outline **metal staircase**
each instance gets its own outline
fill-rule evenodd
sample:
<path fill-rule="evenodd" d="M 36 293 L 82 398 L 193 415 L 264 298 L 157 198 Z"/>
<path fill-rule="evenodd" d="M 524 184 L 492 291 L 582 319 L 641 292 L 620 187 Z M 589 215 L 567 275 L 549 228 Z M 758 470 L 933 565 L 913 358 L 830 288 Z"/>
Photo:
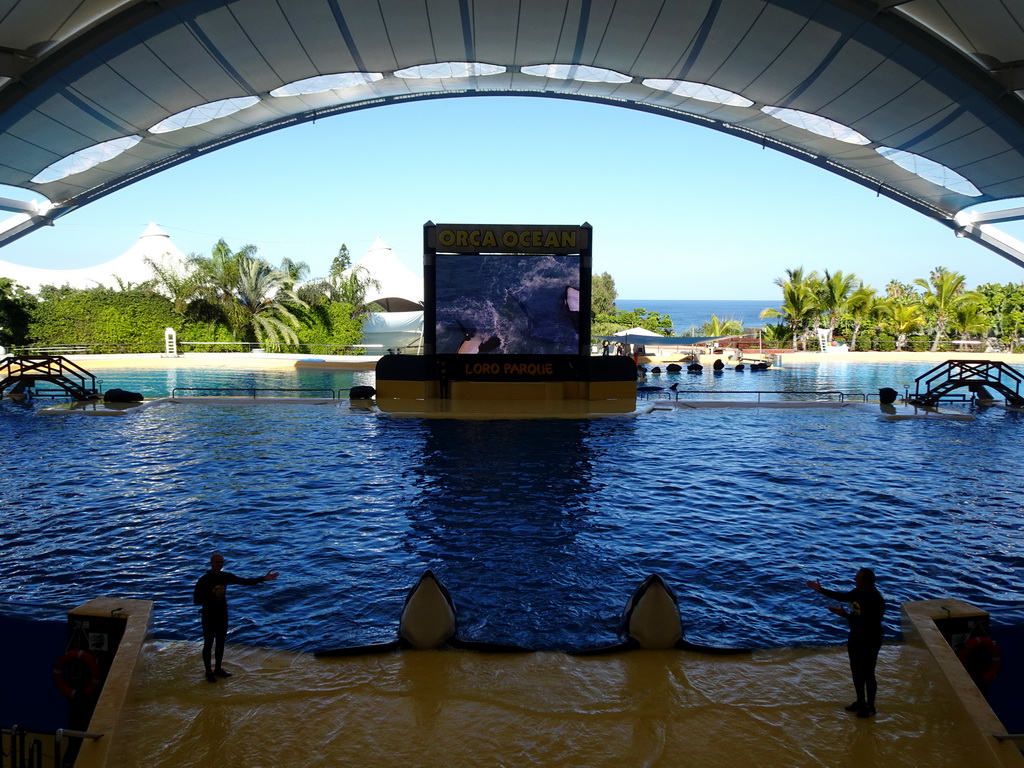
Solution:
<path fill-rule="evenodd" d="M 915 393 L 909 400 L 913 405 L 936 406 L 942 400 L 966 400 L 964 393 L 952 394 L 957 390 L 964 388 L 973 393 L 990 389 L 1000 393 L 1011 407 L 1024 407 L 1024 398 L 1019 391 L 1024 377 L 1009 365 L 1001 361 L 975 360 L 947 360 L 916 379 Z"/>
<path fill-rule="evenodd" d="M 77 400 L 89 400 L 99 397 L 95 376 L 64 356 L 11 356 L 0 361 L 0 393 L 7 395 L 24 395 L 38 397 L 71 397 Z"/>

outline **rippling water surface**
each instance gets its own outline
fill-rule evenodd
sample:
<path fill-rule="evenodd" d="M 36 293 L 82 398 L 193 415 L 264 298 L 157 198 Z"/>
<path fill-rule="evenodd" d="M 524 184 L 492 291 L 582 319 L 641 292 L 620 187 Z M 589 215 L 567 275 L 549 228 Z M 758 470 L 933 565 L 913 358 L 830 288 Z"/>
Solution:
<path fill-rule="evenodd" d="M 890 604 L 889 635 L 897 635 L 899 602 L 951 595 L 991 608 L 1018 603 L 1023 562 L 1019 481 L 1024 463 L 1024 414 L 997 408 L 971 410 L 973 421 L 884 421 L 871 409 L 679 409 L 632 418 L 486 421 L 387 418 L 339 405 L 155 405 L 121 418 L 47 417 L 6 401 L 0 407 L 2 510 L 1 611 L 18 614 L 17 602 L 70 605 L 102 594 L 156 600 L 155 632 L 164 638 L 196 638 L 199 627 L 190 592 L 213 550 L 225 552 L 229 570 L 246 576 L 279 569 L 280 580 L 252 588 L 232 587 L 232 642 L 304 650 L 391 640 L 405 593 L 424 568 L 433 568 L 454 593 L 463 636 L 544 648 L 568 648 L 613 642 L 618 613 L 635 584 L 650 572 L 661 572 L 679 593 L 688 638 L 696 642 L 772 647 L 842 641 L 843 633 L 821 600 L 802 585 L 808 577 L 843 586 L 862 564 L 874 567 Z M 902 389 L 928 366 L 824 364 L 787 367 L 744 379 L 704 376 L 703 387 L 724 389 L 834 389 L 873 392 L 882 385 Z M 372 373 L 177 371 L 102 371 L 104 384 L 161 396 L 180 386 L 348 387 L 372 381 Z"/>

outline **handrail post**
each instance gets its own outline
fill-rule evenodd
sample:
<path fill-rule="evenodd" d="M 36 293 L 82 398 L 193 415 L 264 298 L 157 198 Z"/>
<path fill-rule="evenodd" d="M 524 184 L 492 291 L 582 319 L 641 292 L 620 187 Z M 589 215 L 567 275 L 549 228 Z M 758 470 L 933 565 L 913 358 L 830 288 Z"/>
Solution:
<path fill-rule="evenodd" d="M 103 734 L 99 734 L 71 729 L 58 729 L 54 736 L 54 764 L 57 768 L 61 768 L 62 764 L 62 750 L 64 737 L 83 739 L 97 740 L 101 738 Z"/>

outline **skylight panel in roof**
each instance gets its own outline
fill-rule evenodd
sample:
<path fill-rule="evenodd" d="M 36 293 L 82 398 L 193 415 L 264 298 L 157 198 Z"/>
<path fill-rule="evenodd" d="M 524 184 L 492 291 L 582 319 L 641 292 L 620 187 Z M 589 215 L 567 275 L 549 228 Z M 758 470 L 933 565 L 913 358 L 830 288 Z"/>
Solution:
<path fill-rule="evenodd" d="M 87 170 L 101 163 L 109 160 L 132 148 L 141 141 L 143 137 L 132 135 L 94 145 L 78 151 L 52 164 L 31 179 L 32 183 L 47 183 L 59 180 Z"/>
<path fill-rule="evenodd" d="M 316 76 L 292 82 L 269 92 L 272 97 L 282 97 L 312 94 L 335 90 L 340 90 L 377 81 L 383 79 L 383 74 L 372 72 L 349 72 Z"/>
<path fill-rule="evenodd" d="M 259 102 L 260 98 L 253 96 L 247 96 L 220 100 L 190 108 L 164 119 L 150 128 L 148 132 L 156 134 L 166 133 L 202 124 L 220 118 L 228 116 Z"/>
<path fill-rule="evenodd" d="M 631 78 L 627 75 L 611 70 L 584 65 L 550 64 L 542 65 L 525 66 L 521 68 L 522 74 L 553 79 L 574 80 L 586 82 L 621 83 L 630 82 Z"/>
<path fill-rule="evenodd" d="M 856 145 L 866 145 L 872 143 L 869 139 L 851 128 L 835 121 L 811 113 L 774 106 L 764 106 L 761 111 L 789 124 L 825 137 Z"/>
<path fill-rule="evenodd" d="M 880 147 L 875 150 L 881 155 L 906 170 L 925 180 L 960 194 L 973 197 L 981 196 L 982 192 L 964 177 L 952 169 L 919 155 L 888 147 Z"/>
<path fill-rule="evenodd" d="M 653 89 L 665 91 L 680 96 L 723 105 L 743 107 L 751 107 L 754 102 L 736 93 L 707 84 L 689 81 L 666 79 L 645 79 L 642 84 Z"/>
<path fill-rule="evenodd" d="M 404 79 L 442 79 L 492 75 L 504 73 L 507 69 L 503 66 L 473 62 L 439 62 L 437 63 L 420 65 L 398 70 L 393 73 L 396 77 Z"/>

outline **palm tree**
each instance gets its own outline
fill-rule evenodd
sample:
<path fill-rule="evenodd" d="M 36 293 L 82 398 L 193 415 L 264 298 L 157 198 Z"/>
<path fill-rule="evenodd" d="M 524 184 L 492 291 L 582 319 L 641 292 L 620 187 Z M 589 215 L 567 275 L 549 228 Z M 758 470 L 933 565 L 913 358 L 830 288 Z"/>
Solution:
<path fill-rule="evenodd" d="M 892 280 L 886 286 L 886 297 L 894 303 L 907 304 L 920 303 L 920 296 L 916 292 L 911 284 L 901 283 L 896 280 Z"/>
<path fill-rule="evenodd" d="M 954 310 L 949 325 L 950 329 L 958 333 L 961 341 L 968 341 L 974 337 L 987 335 L 992 326 L 991 318 L 985 313 L 980 305 L 972 302 L 959 304 Z"/>
<path fill-rule="evenodd" d="M 174 313 L 184 316 L 190 302 L 199 294 L 200 286 L 197 271 L 194 267 L 195 255 L 189 255 L 187 264 L 179 269 L 176 265 L 156 261 L 148 257 L 144 259 L 146 264 L 154 271 L 156 287 L 171 299 Z"/>
<path fill-rule="evenodd" d="M 220 305 L 222 309 L 231 305 L 240 277 L 240 265 L 243 260 L 254 258 L 257 250 L 254 245 L 247 245 L 237 252 L 233 252 L 224 239 L 220 239 L 213 248 L 209 257 L 193 254 L 188 258 L 195 269 L 195 275 L 199 285 L 198 292 L 213 303 Z"/>
<path fill-rule="evenodd" d="M 896 339 L 896 350 L 901 351 L 905 348 L 908 336 L 925 325 L 925 321 L 921 313 L 921 306 L 917 304 L 904 304 L 893 302 L 888 302 L 884 305 L 886 318 L 882 326 L 892 332 Z"/>
<path fill-rule="evenodd" d="M 924 290 L 923 302 L 934 321 L 934 335 L 931 352 L 937 351 L 939 342 L 957 307 L 967 303 L 980 303 L 982 297 L 976 292 L 966 290 L 966 277 L 938 266 L 930 275 L 928 281 L 918 278 L 913 282 Z"/>
<path fill-rule="evenodd" d="M 857 347 L 857 338 L 863 326 L 877 323 L 884 310 L 884 301 L 879 298 L 872 287 L 861 284 L 850 296 L 846 304 L 846 310 L 844 318 L 849 321 L 852 327 L 852 334 L 849 348 L 854 351 Z"/>
<path fill-rule="evenodd" d="M 379 290 L 380 284 L 364 266 L 354 266 L 341 273 L 333 273 L 327 277 L 307 282 L 299 288 L 297 296 L 309 304 L 315 306 L 332 302 L 342 303 L 350 306 L 350 315 L 354 320 L 372 309 L 365 299 L 371 290 Z"/>
<path fill-rule="evenodd" d="M 297 343 L 298 339 L 295 329 L 301 323 L 290 310 L 290 306 L 304 307 L 309 306 L 295 295 L 291 276 L 279 269 L 275 269 L 259 258 L 243 258 L 238 263 L 238 280 L 228 312 L 229 320 L 237 337 L 254 339 L 261 344 L 274 342 Z"/>
<path fill-rule="evenodd" d="M 830 336 L 835 330 L 847 308 L 847 304 L 851 296 L 860 285 L 860 281 L 853 273 L 845 274 L 841 271 L 831 274 L 826 270 L 824 274 L 824 278 L 817 283 L 819 310 L 826 320 Z"/>
<path fill-rule="evenodd" d="M 765 325 L 761 332 L 761 338 L 763 343 L 771 348 L 781 348 L 782 345 L 790 342 L 792 338 L 792 329 L 787 325 L 783 323 L 777 324 L 769 324 Z"/>
<path fill-rule="evenodd" d="M 710 319 L 701 325 L 698 329 L 699 335 L 717 337 L 740 335 L 743 331 L 743 325 L 741 321 L 732 318 L 724 319 L 720 319 L 713 313 Z"/>
<path fill-rule="evenodd" d="M 976 290 L 982 297 L 982 308 L 990 318 L 996 336 L 1002 339 L 1009 339 L 1018 337 L 1024 322 L 1024 283 L 1018 284 L 1011 283 L 1006 285 L 989 283 L 979 286 Z"/>
<path fill-rule="evenodd" d="M 818 310 L 818 300 L 813 287 L 813 281 L 817 279 L 817 273 L 813 272 L 805 276 L 802 267 L 787 271 L 787 279 L 776 278 L 774 282 L 783 289 L 783 302 L 781 307 L 764 309 L 760 314 L 761 318 L 775 317 L 784 318 L 792 331 L 792 349 L 797 350 L 797 344 L 809 322 Z"/>
<path fill-rule="evenodd" d="M 293 284 L 296 284 L 303 280 L 309 273 L 310 269 L 307 263 L 300 261 L 297 262 L 287 257 L 282 260 L 280 271 L 287 275 Z"/>

